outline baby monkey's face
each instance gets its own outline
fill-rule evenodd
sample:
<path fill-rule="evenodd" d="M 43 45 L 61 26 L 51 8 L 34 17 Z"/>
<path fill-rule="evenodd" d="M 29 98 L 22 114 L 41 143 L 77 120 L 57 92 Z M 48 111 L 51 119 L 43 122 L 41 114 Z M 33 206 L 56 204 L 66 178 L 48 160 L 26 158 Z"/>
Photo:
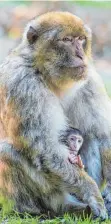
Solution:
<path fill-rule="evenodd" d="M 68 144 L 70 149 L 70 153 L 72 153 L 74 155 L 78 155 L 78 153 L 83 143 L 83 137 L 81 135 L 72 133 L 68 135 L 70 136 L 67 137 Z"/>

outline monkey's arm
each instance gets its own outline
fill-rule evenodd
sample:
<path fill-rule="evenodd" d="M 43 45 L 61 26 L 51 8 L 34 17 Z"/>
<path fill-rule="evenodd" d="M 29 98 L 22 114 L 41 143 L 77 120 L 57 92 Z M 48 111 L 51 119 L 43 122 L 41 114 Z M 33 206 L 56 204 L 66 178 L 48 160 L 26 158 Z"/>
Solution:
<path fill-rule="evenodd" d="M 75 165 L 72 165 L 68 162 L 61 159 L 54 155 L 54 157 L 52 157 L 52 164 L 50 164 L 50 167 L 51 171 L 59 175 L 65 183 L 66 189 L 70 189 L 69 190 L 70 193 L 74 193 L 77 197 L 89 205 L 94 213 L 98 214 L 97 216 L 104 214 L 105 214 L 104 211 L 103 200 L 100 193 L 98 188 L 96 184 L 93 180 L 94 179 L 90 178 L 88 174 L 82 169 Z M 100 212 L 102 207 L 103 207 L 102 211 L 103 213 Z M 99 208 L 96 210 L 97 206 Z M 58 163 L 58 167 L 57 165 Z M 98 213 L 97 211 L 98 209 Z"/>
<path fill-rule="evenodd" d="M 65 189 L 65 191 L 72 192 L 79 198 L 90 206 L 92 210 L 95 215 L 104 218 L 106 217 L 105 212 L 105 210 L 101 196 L 97 186 L 93 180 L 83 171 L 76 166 L 71 165 L 69 162 L 62 157 L 55 153 L 48 153 L 48 152 L 44 154 L 39 152 L 39 159 L 41 156 L 41 167 L 40 171 L 44 173 L 47 177 L 48 178 L 50 178 L 50 183 L 52 186 L 57 184 L 57 182 L 61 183 Z M 9 145 L 4 142 L 3 144 L 2 142 L 2 149 L 0 152 L 0 158 L 7 164 L 6 160 L 7 162 L 8 160 L 8 164 L 13 163 L 14 166 L 17 173 L 17 175 L 20 175 L 18 171 L 15 168 L 17 166 L 21 173 L 21 176 L 23 172 L 24 180 L 28 174 L 28 180 L 31 178 L 30 182 L 36 182 L 36 178 L 35 177 L 33 168 L 31 168 L 30 163 L 28 165 L 28 162 L 24 156 L 20 155 L 21 154 L 15 150 L 11 144 Z M 73 205 L 75 209 L 79 208 L 77 209 L 85 208 L 86 205 L 79 202 L 72 198 L 72 201 L 70 201 L 70 194 L 68 198 L 67 196 L 67 202 Z M 34 160 L 34 167 L 36 164 L 36 168 L 38 171 L 38 160 L 39 162 L 38 156 L 35 161 L 33 157 L 33 159 L 32 164 Z M 65 148 L 58 146 L 60 151 L 64 149 Z M 12 186 L 16 184 L 12 182 Z M 10 180 L 11 178 L 12 180 L 11 175 L 10 175 Z M 12 175 L 13 168 L 11 172 Z M 6 181 L 4 183 L 6 186 Z M 15 187 L 17 188 L 17 184 Z M 24 206 L 23 209 L 25 209 Z M 29 171 L 30 168 L 30 173 Z M 35 172 L 36 174 L 36 169 Z M 12 189 L 13 191 L 13 186 Z M 5 161 L 4 160 L 5 157 Z"/>

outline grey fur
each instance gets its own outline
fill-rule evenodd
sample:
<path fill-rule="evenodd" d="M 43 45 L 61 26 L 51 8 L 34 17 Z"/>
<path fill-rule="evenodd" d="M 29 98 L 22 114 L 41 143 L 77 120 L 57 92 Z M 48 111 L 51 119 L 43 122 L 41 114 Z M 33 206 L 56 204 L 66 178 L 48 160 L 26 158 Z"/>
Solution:
<path fill-rule="evenodd" d="M 22 148 L 20 151 L 12 146 L 11 153 L 13 150 L 18 154 L 18 158 L 14 157 L 16 161 L 11 160 L 10 153 L 9 153 L 11 145 L 6 142 L 1 142 L 1 147 L 0 158 L 7 162 L 3 155 L 3 151 L 9 159 L 11 170 L 9 178 L 13 183 L 15 190 L 10 196 L 15 202 L 15 209 L 21 212 L 27 212 L 39 214 L 50 212 L 55 215 L 63 213 L 66 209 L 66 195 L 73 193 L 80 201 L 80 209 L 83 202 L 83 209 L 88 204 L 91 208 L 94 214 L 104 219 L 107 217 L 106 211 L 103 200 L 95 181 L 87 175 L 85 171 L 80 169 L 78 166 L 70 164 L 68 160 L 68 148 L 59 141 L 61 132 L 65 132 L 70 127 L 68 123 L 81 130 L 89 140 L 89 150 L 92 149 L 90 143 L 90 133 L 92 133 L 93 140 L 95 143 L 95 135 L 98 140 L 96 146 L 100 147 L 101 136 L 103 136 L 102 129 L 99 127 L 104 124 L 104 129 L 105 134 L 109 135 L 109 118 L 108 123 L 103 120 L 99 119 L 101 111 L 99 110 L 95 111 L 94 106 L 94 98 L 98 106 L 97 96 L 99 94 L 93 91 L 93 81 L 88 78 L 89 80 L 83 81 L 83 88 L 71 94 L 70 103 L 67 103 L 67 99 L 70 95 L 67 94 L 67 97 L 61 100 L 52 92 L 47 84 L 47 72 L 51 79 L 55 74 L 58 78 L 61 70 L 62 59 L 59 64 L 59 58 L 56 58 L 55 63 L 53 58 L 49 58 L 48 53 L 52 48 L 49 41 L 57 33 L 52 30 L 52 28 L 58 30 L 58 27 L 51 27 L 50 33 L 46 28 L 46 34 L 41 35 L 41 39 L 37 40 L 37 44 L 29 44 L 26 38 L 27 30 L 24 35 L 23 42 L 7 57 L 5 61 L 0 67 L 0 79 L 1 87 L 6 89 L 6 105 L 8 105 L 13 98 L 13 100 L 16 106 L 16 113 L 21 119 L 20 134 L 28 143 L 27 156 Z M 73 61 L 69 53 L 69 64 L 71 67 L 67 69 L 68 60 L 65 57 L 65 50 L 63 57 L 64 64 L 63 68 L 66 64 L 66 74 L 65 72 L 66 79 L 70 73 L 71 79 L 73 76 Z M 84 154 L 85 147 L 84 146 L 81 152 L 86 168 L 88 163 L 87 158 Z M 42 48 L 46 50 L 40 54 L 44 54 L 45 60 L 42 66 L 41 61 L 39 56 Z M 43 26 L 40 22 L 35 20 L 32 25 L 36 23 L 39 25 L 33 29 L 38 28 L 40 33 L 40 25 Z M 76 208 L 76 201 L 78 209 L 78 200 L 73 198 L 74 202 L 74 211 Z M 77 69 L 75 69 L 75 80 L 78 74 Z M 49 32 L 49 39 L 44 41 Z M 5 194 L 9 193 L 6 185 Z M 85 122 L 85 117 L 87 114 L 87 125 Z M 52 54 L 53 56 L 53 52 L 58 51 L 54 47 Z M 92 115 L 95 119 L 92 125 Z M 81 114 L 81 108 L 85 110 Z M 98 133 L 98 127 L 102 131 Z M 87 170 L 91 175 L 91 169 Z M 60 13 L 61 17 L 65 13 Z M 43 45 L 40 45 L 42 39 Z M 101 93 L 98 97 L 102 97 Z M 97 160 L 101 160 L 99 156 Z"/>
<path fill-rule="evenodd" d="M 106 191 L 105 189 L 104 197 L 109 199 L 105 203 L 109 213 L 109 217 L 111 217 L 110 203 L 111 199 L 111 192 L 110 187 L 107 187 L 110 183 L 110 167 L 104 166 L 104 156 L 101 156 L 105 150 L 111 151 L 111 115 L 110 117 L 111 111 L 111 102 L 106 92 L 105 91 L 103 83 L 101 79 L 96 72 L 93 66 L 90 65 L 87 78 L 82 86 L 75 91 L 71 90 L 65 95 L 61 101 L 64 109 L 65 114 L 69 118 L 71 125 L 79 129 L 80 128 L 83 134 L 84 138 L 84 142 L 80 152 L 83 162 L 85 166 L 85 169 L 88 173 L 96 182 L 101 189 L 104 181 L 106 181 Z M 107 169 L 107 176 L 104 172 L 104 169 Z M 110 157 L 109 162 L 110 164 Z"/>

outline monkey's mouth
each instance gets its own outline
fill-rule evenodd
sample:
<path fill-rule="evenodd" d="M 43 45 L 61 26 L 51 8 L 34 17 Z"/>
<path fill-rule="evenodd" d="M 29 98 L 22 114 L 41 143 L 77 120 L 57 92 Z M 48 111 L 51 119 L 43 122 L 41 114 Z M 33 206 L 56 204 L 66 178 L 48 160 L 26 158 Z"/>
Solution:
<path fill-rule="evenodd" d="M 85 65 L 81 65 L 83 66 L 75 67 L 76 70 L 77 68 L 78 73 L 83 74 L 86 70 L 87 66 Z"/>
<path fill-rule="evenodd" d="M 85 65 L 81 65 L 83 66 L 75 67 L 74 70 L 74 77 L 78 78 L 76 79 L 85 78 L 87 73 L 87 71 L 86 73 L 87 69 L 87 66 Z"/>
<path fill-rule="evenodd" d="M 61 69 L 60 73 L 65 74 L 65 72 L 67 76 L 72 78 L 72 79 L 76 81 L 81 79 L 85 79 L 87 75 L 87 65 L 85 64 L 83 64 L 77 67 L 73 65 L 71 66 L 65 67 L 61 66 L 61 68 L 59 69 Z"/>
<path fill-rule="evenodd" d="M 78 153 L 76 149 L 76 147 L 72 150 L 70 150 L 70 154 L 72 154 L 76 156 L 78 155 Z"/>

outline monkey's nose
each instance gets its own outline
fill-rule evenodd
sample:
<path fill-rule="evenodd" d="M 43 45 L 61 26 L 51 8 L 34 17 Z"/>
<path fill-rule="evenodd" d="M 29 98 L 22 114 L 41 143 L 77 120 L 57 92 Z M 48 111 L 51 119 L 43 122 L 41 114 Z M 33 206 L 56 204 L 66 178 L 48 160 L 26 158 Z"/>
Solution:
<path fill-rule="evenodd" d="M 78 50 L 76 50 L 76 56 L 82 60 L 84 59 L 84 56 L 82 52 Z"/>

